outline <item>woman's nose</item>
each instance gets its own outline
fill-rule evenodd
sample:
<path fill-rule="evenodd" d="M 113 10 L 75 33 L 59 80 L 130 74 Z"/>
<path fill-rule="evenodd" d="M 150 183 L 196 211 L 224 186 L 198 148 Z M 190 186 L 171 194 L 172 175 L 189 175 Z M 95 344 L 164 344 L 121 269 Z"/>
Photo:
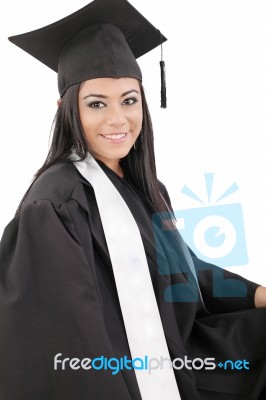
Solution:
<path fill-rule="evenodd" d="M 127 120 L 125 113 L 122 107 L 123 106 L 113 106 L 115 107 L 110 107 L 108 111 L 107 122 L 109 125 L 114 126 L 121 126 L 125 124 L 126 124 Z"/>

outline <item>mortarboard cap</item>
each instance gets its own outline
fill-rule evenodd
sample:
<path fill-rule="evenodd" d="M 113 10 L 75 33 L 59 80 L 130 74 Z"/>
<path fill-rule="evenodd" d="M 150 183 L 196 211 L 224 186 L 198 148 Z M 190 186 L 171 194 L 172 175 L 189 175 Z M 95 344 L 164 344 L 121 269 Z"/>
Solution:
<path fill-rule="evenodd" d="M 9 37 L 10 41 L 58 73 L 58 87 L 61 98 L 71 85 L 90 79 L 105 77 L 130 77 L 142 80 L 141 72 L 136 59 L 153 49 L 167 40 L 159 31 L 126 0 L 94 0 L 86 6 L 74 13 L 54 23 L 27 33 Z"/>

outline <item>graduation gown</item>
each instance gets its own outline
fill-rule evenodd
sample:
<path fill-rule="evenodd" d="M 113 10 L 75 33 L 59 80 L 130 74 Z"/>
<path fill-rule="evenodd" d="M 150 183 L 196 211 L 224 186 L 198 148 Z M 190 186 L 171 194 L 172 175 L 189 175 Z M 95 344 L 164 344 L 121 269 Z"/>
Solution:
<path fill-rule="evenodd" d="M 121 312 L 110 259 L 93 189 L 71 162 L 60 162 L 46 170 L 33 185 L 23 204 L 22 210 L 6 227 L 1 241 L 0 256 L 0 399 L 7 400 L 96 400 L 141 400 L 134 370 L 124 369 L 114 375 L 107 369 L 95 370 L 71 369 L 66 362 L 65 369 L 54 369 L 54 357 L 60 352 L 62 358 L 93 358 L 103 356 L 107 358 L 131 356 Z M 97 161 L 126 202 L 134 217 L 141 234 L 171 359 L 215 357 L 215 361 L 236 360 L 249 360 L 250 370 L 224 370 L 217 367 L 213 370 L 179 369 L 175 374 L 182 400 L 217 399 L 264 399 L 266 395 L 266 309 L 254 309 L 254 294 L 258 285 L 239 276 L 205 263 L 191 253 L 198 275 L 202 298 L 195 296 L 195 285 L 182 264 L 182 256 L 175 255 L 174 242 L 169 241 L 163 232 L 154 232 L 152 221 L 152 212 L 147 201 L 135 187 L 128 177 L 121 178 L 103 163 Z M 224 296 L 236 279 L 245 295 Z M 215 277 L 219 279 L 220 296 L 213 296 Z M 165 186 L 159 182 L 162 195 L 169 200 Z M 182 300 L 178 299 L 179 292 L 187 294 Z"/>

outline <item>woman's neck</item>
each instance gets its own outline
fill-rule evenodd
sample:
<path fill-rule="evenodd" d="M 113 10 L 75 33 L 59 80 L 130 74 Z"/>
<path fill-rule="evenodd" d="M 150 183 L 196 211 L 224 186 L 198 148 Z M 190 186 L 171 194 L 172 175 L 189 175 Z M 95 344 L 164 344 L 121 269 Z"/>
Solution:
<path fill-rule="evenodd" d="M 122 178 L 124 177 L 123 169 L 122 168 L 119 162 L 119 159 L 118 161 L 114 160 L 102 160 L 100 159 L 106 166 L 112 170 L 119 176 Z"/>

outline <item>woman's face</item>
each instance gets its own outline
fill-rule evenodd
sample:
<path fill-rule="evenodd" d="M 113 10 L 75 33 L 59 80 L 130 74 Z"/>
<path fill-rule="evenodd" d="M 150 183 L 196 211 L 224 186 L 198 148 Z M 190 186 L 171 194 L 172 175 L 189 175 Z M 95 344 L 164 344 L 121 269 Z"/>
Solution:
<path fill-rule="evenodd" d="M 121 158 L 126 157 L 141 131 L 143 114 L 142 111 L 142 102 L 139 84 L 137 80 L 132 78 L 121 78 L 117 79 L 111 78 L 98 78 L 83 82 L 80 87 L 78 103 L 80 117 L 88 149 L 95 158 L 100 160 L 109 166 L 115 166 Z"/>

